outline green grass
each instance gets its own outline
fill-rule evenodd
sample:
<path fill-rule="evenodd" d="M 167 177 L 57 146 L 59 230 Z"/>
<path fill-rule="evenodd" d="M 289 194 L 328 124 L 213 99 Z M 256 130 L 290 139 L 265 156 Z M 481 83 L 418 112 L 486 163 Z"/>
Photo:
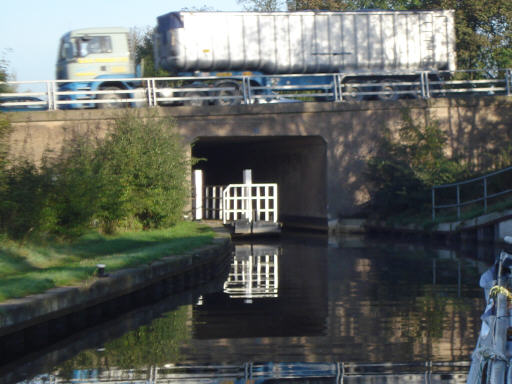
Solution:
<path fill-rule="evenodd" d="M 453 209 L 451 214 L 438 214 L 436 220 L 436 221 L 441 222 L 451 222 L 468 220 L 480 216 L 491 213 L 497 212 L 501 212 L 512 208 L 512 198 L 508 198 L 508 200 L 504 200 L 499 202 L 493 203 L 489 203 L 487 209 L 485 213 L 482 204 L 476 204 L 462 209 L 460 218 L 458 218 L 456 213 L 456 209 Z"/>
<path fill-rule="evenodd" d="M 451 213 L 448 209 L 442 210 L 438 210 L 434 222 L 432 219 L 432 215 L 431 211 L 418 213 L 416 212 L 404 212 L 390 217 L 386 220 L 386 224 L 391 225 L 403 226 L 412 224 L 418 227 L 428 230 L 442 223 L 447 223 L 465 221 L 487 214 L 497 212 L 502 212 L 509 209 L 512 209 L 512 198 L 508 198 L 494 203 L 489 203 L 486 214 L 481 203 L 466 207 L 462 210 L 460 218 L 457 218 L 456 209 L 451 209 Z"/>
<path fill-rule="evenodd" d="M 51 288 L 81 284 L 94 278 L 97 263 L 107 264 L 107 272 L 149 263 L 166 256 L 182 254 L 212 242 L 215 233 L 208 227 L 191 222 L 183 222 L 172 228 L 168 229 L 139 232 L 127 232 L 113 236 L 107 236 L 92 232 L 72 242 L 53 241 L 34 241 L 16 242 L 3 237 L 0 244 L 0 302 L 12 298 L 17 298 L 36 293 L 40 293 Z"/>

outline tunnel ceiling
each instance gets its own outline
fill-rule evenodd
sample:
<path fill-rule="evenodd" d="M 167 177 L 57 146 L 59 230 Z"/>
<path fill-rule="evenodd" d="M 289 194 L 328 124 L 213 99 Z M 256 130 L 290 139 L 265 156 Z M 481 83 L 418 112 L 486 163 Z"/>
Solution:
<path fill-rule="evenodd" d="M 231 136 L 229 137 L 201 137 L 196 139 L 194 143 L 193 150 L 200 150 L 224 147 L 230 147 L 234 145 L 246 145 L 250 144 L 265 145 L 280 143 L 293 143 L 295 144 L 307 141 L 316 140 L 323 141 L 323 138 L 319 136 L 260 136 L 256 137 L 252 136 Z"/>

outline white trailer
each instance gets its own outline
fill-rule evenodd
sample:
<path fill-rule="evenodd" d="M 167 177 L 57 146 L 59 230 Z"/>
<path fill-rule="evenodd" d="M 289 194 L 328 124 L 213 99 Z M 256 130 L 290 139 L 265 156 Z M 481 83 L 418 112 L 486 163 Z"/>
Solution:
<path fill-rule="evenodd" d="M 421 71 L 444 70 L 455 70 L 455 45 L 454 10 L 413 11 L 363 11 L 351 12 L 276 12 L 270 13 L 248 12 L 172 12 L 159 17 L 155 38 L 155 45 L 158 65 L 172 72 L 217 71 L 258 71 L 264 74 L 294 74 L 343 72 L 368 75 L 411 74 Z"/>

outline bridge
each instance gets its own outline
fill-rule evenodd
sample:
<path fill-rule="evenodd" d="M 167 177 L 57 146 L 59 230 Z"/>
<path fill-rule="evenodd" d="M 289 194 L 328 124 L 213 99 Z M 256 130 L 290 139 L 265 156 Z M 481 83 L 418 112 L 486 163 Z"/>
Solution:
<path fill-rule="evenodd" d="M 178 132 L 190 147 L 191 156 L 209 159 L 194 166 L 204 171 L 206 185 L 226 185 L 232 183 L 240 183 L 244 169 L 252 169 L 253 183 L 276 182 L 279 186 L 279 218 L 287 225 L 326 230 L 330 219 L 356 217 L 368 200 L 371 187 L 364 175 L 367 159 L 375 152 L 385 127 L 395 133 L 400 125 L 403 111 L 408 110 L 416 121 L 423 121 L 429 116 L 437 121 L 449 137 L 449 150 L 482 168 L 487 166 L 484 152 L 506 150 L 512 138 L 512 99 L 505 96 L 474 98 L 446 98 L 422 100 L 374 101 L 344 103 L 326 102 L 263 104 L 258 105 L 161 107 L 138 110 L 151 116 L 154 111 L 159 116 L 171 116 L 176 119 Z M 58 150 L 64 139 L 77 135 L 104 135 L 109 123 L 121 110 L 88 110 L 50 111 L 8 113 L 13 129 L 10 139 L 10 156 L 23 155 L 38 161 L 46 149 Z"/>

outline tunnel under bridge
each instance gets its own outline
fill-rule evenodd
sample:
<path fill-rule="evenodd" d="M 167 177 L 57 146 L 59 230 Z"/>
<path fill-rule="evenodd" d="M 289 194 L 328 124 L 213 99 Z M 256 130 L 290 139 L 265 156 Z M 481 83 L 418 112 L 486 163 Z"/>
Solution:
<path fill-rule="evenodd" d="M 202 170 L 204 177 L 203 183 L 206 187 L 213 186 L 225 186 L 236 183 L 243 183 L 242 176 L 244 170 L 250 169 L 252 173 L 252 183 L 277 183 L 279 194 L 278 214 L 279 221 L 287 227 L 300 226 L 326 227 L 327 207 L 326 184 L 326 144 L 321 136 L 312 136 L 293 137 L 285 136 L 235 136 L 233 137 L 200 137 L 196 139 L 192 148 L 192 156 L 200 160 L 194 165 L 194 169 Z M 210 207 L 204 206 L 207 210 L 212 208 L 210 202 Z"/>

